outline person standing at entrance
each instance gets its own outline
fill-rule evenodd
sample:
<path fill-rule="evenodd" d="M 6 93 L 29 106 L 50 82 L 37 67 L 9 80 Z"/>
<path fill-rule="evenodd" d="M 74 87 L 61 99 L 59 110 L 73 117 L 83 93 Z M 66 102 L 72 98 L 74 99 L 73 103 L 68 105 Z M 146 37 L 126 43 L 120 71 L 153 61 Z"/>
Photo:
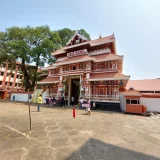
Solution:
<path fill-rule="evenodd" d="M 49 102 L 49 106 L 51 109 L 52 105 L 52 97 L 50 95 Z"/>
<path fill-rule="evenodd" d="M 56 97 L 52 96 L 52 108 L 55 104 L 55 98 Z"/>
<path fill-rule="evenodd" d="M 87 110 L 87 114 L 90 115 L 90 107 L 91 107 L 89 99 L 87 99 L 87 103 L 88 105 Z"/>
<path fill-rule="evenodd" d="M 71 105 L 74 106 L 74 97 L 71 97 Z"/>
<path fill-rule="evenodd" d="M 80 99 L 80 108 L 82 108 L 83 101 L 84 101 L 82 97 Z"/>
<path fill-rule="evenodd" d="M 39 95 L 38 99 L 37 100 L 38 104 L 37 108 L 37 112 L 41 111 L 40 110 L 40 104 L 42 104 L 42 95 Z"/>

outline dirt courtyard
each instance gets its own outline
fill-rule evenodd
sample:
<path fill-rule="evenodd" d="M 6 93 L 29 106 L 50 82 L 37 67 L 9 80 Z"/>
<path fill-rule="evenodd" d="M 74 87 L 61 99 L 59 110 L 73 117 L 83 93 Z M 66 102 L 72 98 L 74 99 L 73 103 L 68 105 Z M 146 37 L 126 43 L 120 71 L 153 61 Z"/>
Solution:
<path fill-rule="evenodd" d="M 121 113 L 108 112 L 104 111 L 92 111 L 90 116 L 84 115 L 84 110 L 76 109 L 76 119 L 72 117 L 72 108 L 53 108 L 41 107 L 41 112 L 36 112 L 36 107 L 31 105 L 32 125 L 32 132 L 29 131 L 28 106 L 24 104 L 0 101 L 0 160 L 160 160 L 160 117 L 146 117 L 134 115 L 129 115 Z"/>

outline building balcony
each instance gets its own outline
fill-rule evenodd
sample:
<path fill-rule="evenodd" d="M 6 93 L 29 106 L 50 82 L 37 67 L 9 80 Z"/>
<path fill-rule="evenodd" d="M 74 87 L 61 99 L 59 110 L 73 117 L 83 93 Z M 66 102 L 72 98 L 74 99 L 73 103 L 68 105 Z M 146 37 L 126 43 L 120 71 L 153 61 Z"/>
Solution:
<path fill-rule="evenodd" d="M 91 52 L 89 52 L 89 55 L 96 55 L 106 53 L 111 53 L 111 50 L 108 48 L 104 48 L 106 49 L 100 49 L 95 51 L 95 50 Z"/>
<path fill-rule="evenodd" d="M 8 78 L 7 76 L 5 81 L 9 82 L 9 76 Z"/>
<path fill-rule="evenodd" d="M 1 68 L 1 71 L 4 72 L 5 72 L 6 69 L 5 68 Z"/>
<path fill-rule="evenodd" d="M 14 78 L 12 78 L 11 77 L 10 82 L 14 82 Z"/>
<path fill-rule="evenodd" d="M 0 81 L 3 81 L 3 76 L 0 76 Z"/>
<path fill-rule="evenodd" d="M 95 69 L 91 71 L 94 73 L 105 72 L 109 72 L 118 71 L 118 69 L 117 68 L 113 68 L 109 69 L 107 68 L 103 68 L 105 69 Z"/>
<path fill-rule="evenodd" d="M 74 72 L 78 73 L 82 73 L 88 71 L 92 72 L 93 73 L 109 72 L 115 72 L 119 70 L 117 69 L 110 69 L 104 68 L 106 69 L 99 69 L 91 70 L 83 69 L 69 70 L 62 71 L 62 74 L 72 73 L 76 73 Z"/>

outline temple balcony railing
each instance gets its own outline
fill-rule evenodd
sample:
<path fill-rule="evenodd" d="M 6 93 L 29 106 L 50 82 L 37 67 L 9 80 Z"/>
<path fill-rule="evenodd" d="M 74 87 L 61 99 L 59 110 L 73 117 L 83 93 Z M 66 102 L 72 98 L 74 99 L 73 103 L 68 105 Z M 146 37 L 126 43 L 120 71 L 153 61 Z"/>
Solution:
<path fill-rule="evenodd" d="M 102 69 L 93 69 L 92 72 L 94 73 L 99 72 L 112 71 L 118 71 L 118 68 L 106 68 Z"/>
<path fill-rule="evenodd" d="M 91 70 L 93 69 L 89 70 L 94 73 L 95 73 L 98 72 L 96 73 L 101 72 L 107 72 L 118 71 L 118 69 L 114 68 L 109 69 L 105 68 L 103 69 L 97 69 Z M 62 71 L 62 73 L 75 72 L 90 71 L 87 69 L 77 69 L 75 70 L 66 70 Z"/>
<path fill-rule="evenodd" d="M 84 95 L 83 98 L 88 99 L 102 100 L 114 100 L 119 101 L 119 95 L 97 95 L 93 94 L 95 95 Z"/>
<path fill-rule="evenodd" d="M 111 50 L 108 48 L 104 48 L 106 49 L 101 49 L 92 51 L 87 54 L 91 55 L 96 55 L 106 53 L 111 53 Z"/>

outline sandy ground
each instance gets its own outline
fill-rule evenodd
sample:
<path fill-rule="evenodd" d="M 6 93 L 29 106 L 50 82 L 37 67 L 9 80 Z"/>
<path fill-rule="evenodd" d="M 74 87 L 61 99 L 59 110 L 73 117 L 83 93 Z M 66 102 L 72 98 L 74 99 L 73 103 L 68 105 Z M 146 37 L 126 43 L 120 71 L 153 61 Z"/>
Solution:
<path fill-rule="evenodd" d="M 6 102 L 0 101 L 0 160 L 160 160 L 160 117 L 152 117 L 152 118 L 134 115 L 130 115 L 118 113 L 97 111 L 92 111 L 90 116 L 84 114 L 84 110 L 76 109 L 76 118 L 72 118 L 72 112 L 71 108 L 51 108 L 41 107 L 41 112 L 36 112 L 36 107 L 31 105 L 32 123 L 32 132 L 29 131 L 28 106 L 23 104 Z"/>

